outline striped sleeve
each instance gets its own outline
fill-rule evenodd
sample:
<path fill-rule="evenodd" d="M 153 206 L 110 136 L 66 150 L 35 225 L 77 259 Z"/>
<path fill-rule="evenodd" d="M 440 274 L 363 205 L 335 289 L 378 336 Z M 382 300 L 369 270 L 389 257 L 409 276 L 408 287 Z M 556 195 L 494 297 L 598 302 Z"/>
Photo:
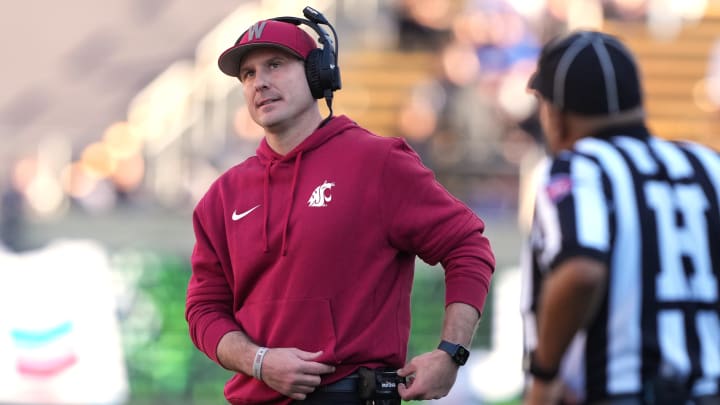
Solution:
<path fill-rule="evenodd" d="M 610 213 L 608 207 L 608 199 L 601 169 L 593 160 L 580 154 L 566 153 L 553 160 L 541 179 L 536 201 L 534 224 L 534 249 L 539 264 L 544 271 L 551 270 L 566 259 L 578 256 L 589 256 L 604 262 L 609 261 L 610 237 Z"/>

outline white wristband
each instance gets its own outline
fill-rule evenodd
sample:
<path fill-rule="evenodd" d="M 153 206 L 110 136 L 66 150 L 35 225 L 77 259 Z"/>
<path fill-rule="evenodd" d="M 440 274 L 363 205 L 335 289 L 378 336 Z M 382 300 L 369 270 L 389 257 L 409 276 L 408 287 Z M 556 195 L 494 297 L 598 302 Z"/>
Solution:
<path fill-rule="evenodd" d="M 265 355 L 269 349 L 265 347 L 260 347 L 257 352 L 254 359 L 253 366 L 253 375 L 257 380 L 262 380 L 262 366 L 263 360 Z"/>

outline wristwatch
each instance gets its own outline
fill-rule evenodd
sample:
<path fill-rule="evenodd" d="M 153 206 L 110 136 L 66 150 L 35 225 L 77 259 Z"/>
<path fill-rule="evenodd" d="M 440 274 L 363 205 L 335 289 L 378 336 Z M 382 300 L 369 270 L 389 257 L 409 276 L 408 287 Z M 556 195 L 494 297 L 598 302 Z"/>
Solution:
<path fill-rule="evenodd" d="M 535 378 L 541 381 L 546 382 L 552 382 L 557 376 L 560 370 L 556 369 L 545 368 L 540 366 L 536 363 L 534 350 L 526 356 L 525 361 L 525 368 L 527 372 Z"/>
<path fill-rule="evenodd" d="M 460 366 L 464 365 L 467 361 L 470 353 L 468 349 L 461 345 L 442 340 L 438 346 L 438 349 L 444 351 L 450 355 L 452 359 L 456 364 Z"/>

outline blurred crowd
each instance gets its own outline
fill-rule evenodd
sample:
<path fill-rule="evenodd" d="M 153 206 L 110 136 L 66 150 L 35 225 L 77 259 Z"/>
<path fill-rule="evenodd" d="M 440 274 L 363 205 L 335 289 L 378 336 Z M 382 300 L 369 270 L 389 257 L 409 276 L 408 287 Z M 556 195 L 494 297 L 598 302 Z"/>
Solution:
<path fill-rule="evenodd" d="M 647 23 L 651 30 L 657 20 L 663 25 L 659 32 L 666 38 L 673 33 L 673 20 L 689 23 L 701 16 L 706 2 L 691 1 L 682 6 L 659 0 L 550 0 L 546 1 L 488 0 L 451 1 L 403 0 L 397 3 L 398 48 L 405 50 L 429 50 L 439 55 L 433 79 L 417 84 L 401 111 L 399 132 L 425 153 L 424 159 L 441 176 L 449 174 L 466 178 L 471 173 L 476 181 L 461 182 L 467 189 L 461 186 L 451 190 L 479 208 L 486 207 L 477 191 L 493 188 L 491 205 L 497 205 L 498 198 L 504 201 L 518 201 L 517 176 L 524 166 L 531 166 L 542 151 L 535 99 L 524 90 L 536 62 L 541 44 L 554 36 L 579 27 L 602 30 L 604 21 Z M 717 56 L 720 52 L 716 50 L 708 63 L 712 72 L 717 72 Z M 448 186 L 456 183 L 446 178 Z M 479 178 L 487 179 L 478 183 Z"/>
<path fill-rule="evenodd" d="M 662 22 L 664 36 L 670 34 L 671 21 L 699 18 L 708 2 L 703 0 L 679 2 L 661 0 L 377 0 L 374 7 L 362 4 L 367 20 L 390 20 L 382 29 L 394 32 L 396 51 L 433 53 L 430 79 L 416 82 L 397 113 L 397 134 L 408 139 L 446 187 L 476 209 L 512 212 L 518 208 L 519 173 L 542 153 L 535 99 L 524 90 L 542 43 L 556 34 L 578 27 L 601 28 L 605 20 Z M 253 153 L 261 134 L 242 108 L 243 99 L 232 83 L 221 78 L 215 64 L 220 35 L 211 32 L 199 47 L 194 62 L 180 61 L 167 69 L 138 94 L 129 107 L 127 121 L 108 123 L 107 130 L 89 145 L 77 145 L 68 140 L 49 139 L 38 145 L 36 154 L 19 156 L 1 172 L 0 187 L 3 191 L 1 237 L 7 246 L 17 246 L 23 217 L 56 218 L 73 209 L 91 213 L 106 213 L 123 206 L 154 205 L 187 212 L 214 177 Z M 720 104 L 718 78 L 718 45 L 708 60 L 708 102 Z M 333 4 L 336 19 L 352 21 L 351 0 Z M 229 19 L 218 31 L 226 36 L 236 35 L 238 20 Z M 344 43 L 362 47 L 367 45 L 346 37 Z"/>

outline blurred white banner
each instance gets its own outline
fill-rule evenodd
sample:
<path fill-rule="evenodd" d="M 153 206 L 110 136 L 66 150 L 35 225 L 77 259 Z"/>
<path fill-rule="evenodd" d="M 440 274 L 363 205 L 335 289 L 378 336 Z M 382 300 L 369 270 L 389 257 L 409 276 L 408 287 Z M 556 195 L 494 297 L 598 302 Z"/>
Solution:
<path fill-rule="evenodd" d="M 41 250 L 17 253 L 0 250 L 0 403 L 45 405 L 56 404 L 109 404 L 123 404 L 128 397 L 128 384 L 118 324 L 115 309 L 115 301 L 108 258 L 104 249 L 93 241 L 56 241 Z"/>

